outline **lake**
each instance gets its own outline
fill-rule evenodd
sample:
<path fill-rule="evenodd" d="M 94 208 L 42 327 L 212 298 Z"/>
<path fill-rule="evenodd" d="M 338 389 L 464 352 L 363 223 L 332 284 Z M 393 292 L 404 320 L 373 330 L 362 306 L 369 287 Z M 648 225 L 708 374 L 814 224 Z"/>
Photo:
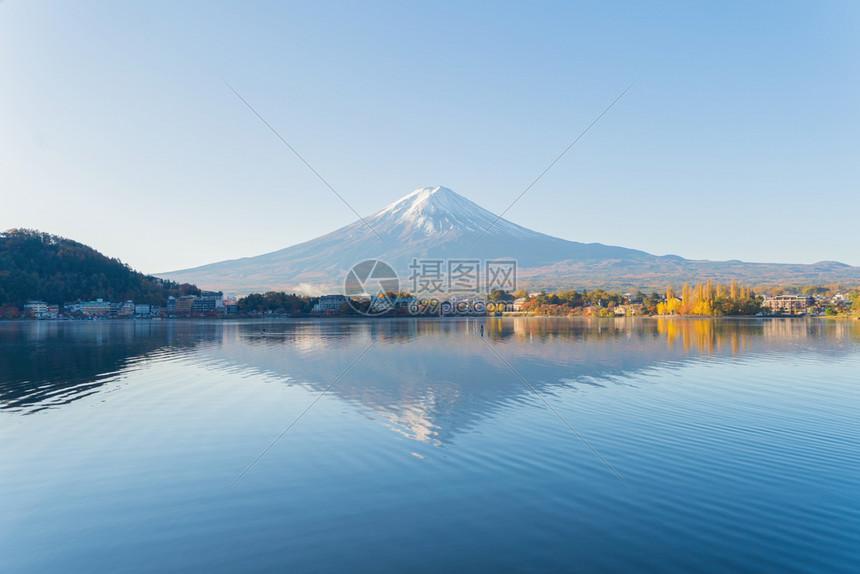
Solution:
<path fill-rule="evenodd" d="M 807 319 L 379 319 L 381 320 L 0 322 L 0 572 L 398 572 L 483 571 L 686 572 L 859 572 L 860 556 L 860 322 Z"/>

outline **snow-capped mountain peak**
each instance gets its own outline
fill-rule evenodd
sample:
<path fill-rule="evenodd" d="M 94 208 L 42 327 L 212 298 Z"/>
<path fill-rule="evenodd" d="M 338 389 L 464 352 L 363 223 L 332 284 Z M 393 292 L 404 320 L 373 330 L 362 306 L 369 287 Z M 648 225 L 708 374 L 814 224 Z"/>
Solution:
<path fill-rule="evenodd" d="M 389 205 L 368 219 L 368 223 L 381 232 L 397 235 L 410 234 L 427 235 L 454 232 L 463 235 L 478 235 L 491 226 L 516 234 L 529 231 L 497 217 L 492 213 L 446 187 L 438 186 L 419 188 L 397 201 Z"/>
<path fill-rule="evenodd" d="M 197 268 L 163 274 L 166 278 L 192 280 L 203 286 L 217 286 L 234 290 L 285 288 L 295 286 L 295 290 L 308 292 L 311 285 L 321 293 L 342 286 L 348 270 L 358 262 L 373 258 L 380 259 L 392 266 L 404 279 L 410 276 L 411 265 L 417 260 L 516 260 L 518 268 L 541 268 L 565 261 L 596 262 L 638 261 L 655 257 L 639 251 L 596 244 L 587 245 L 549 236 L 511 223 L 445 187 L 437 186 L 417 189 L 373 215 L 301 244 L 254 257 L 215 263 Z"/>

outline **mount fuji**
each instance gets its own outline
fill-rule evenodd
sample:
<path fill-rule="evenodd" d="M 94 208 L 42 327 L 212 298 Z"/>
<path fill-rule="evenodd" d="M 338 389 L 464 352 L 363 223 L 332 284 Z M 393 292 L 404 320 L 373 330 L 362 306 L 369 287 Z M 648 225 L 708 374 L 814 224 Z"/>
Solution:
<path fill-rule="evenodd" d="M 308 293 L 333 293 L 341 290 L 348 270 L 357 262 L 374 258 L 384 260 L 397 271 L 404 283 L 412 259 L 516 259 L 519 284 L 531 288 L 570 288 L 595 287 L 633 289 L 662 289 L 666 284 L 711 279 L 728 282 L 733 278 L 756 285 L 771 283 L 825 283 L 837 281 L 860 281 L 860 269 L 835 262 L 822 262 L 810 265 L 744 263 L 737 261 L 719 262 L 687 260 L 673 255 L 657 256 L 638 250 L 595 243 L 580 243 L 554 237 L 528 229 L 501 218 L 445 187 L 424 187 L 416 190 L 371 216 L 312 240 L 270 253 L 159 274 L 163 278 L 196 284 L 201 287 L 241 293 L 281 290 Z"/>

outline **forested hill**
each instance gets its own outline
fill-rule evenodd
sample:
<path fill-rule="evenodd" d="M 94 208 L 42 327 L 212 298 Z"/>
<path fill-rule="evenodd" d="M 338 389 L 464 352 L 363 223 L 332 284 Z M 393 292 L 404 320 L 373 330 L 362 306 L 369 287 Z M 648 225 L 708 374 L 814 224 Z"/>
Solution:
<path fill-rule="evenodd" d="M 27 300 L 34 299 L 54 304 L 99 298 L 115 302 L 132 300 L 136 303 L 164 305 L 169 295 L 200 294 L 196 286 L 168 281 L 139 273 L 117 259 L 107 257 L 90 247 L 68 239 L 33 230 L 13 229 L 0 233 L 0 305 L 22 306 Z"/>

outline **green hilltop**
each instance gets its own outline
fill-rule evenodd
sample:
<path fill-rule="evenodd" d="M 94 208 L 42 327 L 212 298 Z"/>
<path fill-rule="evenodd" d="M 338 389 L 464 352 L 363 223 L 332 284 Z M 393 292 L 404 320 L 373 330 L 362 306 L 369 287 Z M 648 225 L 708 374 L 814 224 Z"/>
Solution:
<path fill-rule="evenodd" d="M 165 280 L 137 272 L 116 258 L 110 258 L 90 247 L 69 239 L 29 229 L 12 229 L 0 233 L 0 305 L 21 306 L 28 300 L 35 299 L 54 304 L 100 298 L 111 301 L 133 300 L 137 303 L 164 305 L 168 297 L 201 293 L 197 286 Z"/>

